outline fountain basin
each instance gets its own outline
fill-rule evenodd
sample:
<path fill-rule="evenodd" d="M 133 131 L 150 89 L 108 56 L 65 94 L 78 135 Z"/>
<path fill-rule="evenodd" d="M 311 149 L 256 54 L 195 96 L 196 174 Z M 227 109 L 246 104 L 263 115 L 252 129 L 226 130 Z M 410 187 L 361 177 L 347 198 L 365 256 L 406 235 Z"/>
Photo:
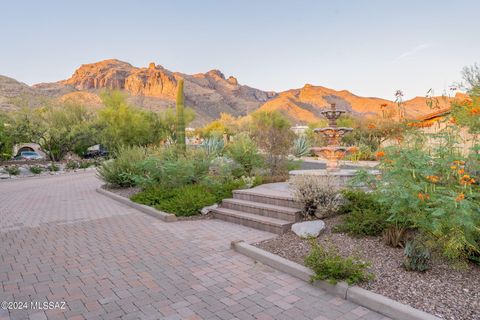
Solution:
<path fill-rule="evenodd" d="M 311 176 L 315 177 L 319 179 L 319 181 L 325 180 L 333 178 L 335 186 L 341 189 L 347 186 L 349 180 L 353 178 L 356 174 L 358 170 L 356 169 L 340 169 L 336 171 L 332 171 L 324 169 L 315 169 L 313 170 L 294 170 L 289 172 L 290 177 L 297 176 Z M 379 175 L 382 173 L 378 170 L 368 170 L 367 173 L 374 175 Z"/>
<path fill-rule="evenodd" d="M 314 131 L 316 133 L 320 132 L 324 134 L 331 135 L 335 134 L 339 135 L 343 135 L 344 133 L 349 132 L 353 130 L 352 128 L 342 127 L 326 127 L 324 128 L 315 128 Z"/>

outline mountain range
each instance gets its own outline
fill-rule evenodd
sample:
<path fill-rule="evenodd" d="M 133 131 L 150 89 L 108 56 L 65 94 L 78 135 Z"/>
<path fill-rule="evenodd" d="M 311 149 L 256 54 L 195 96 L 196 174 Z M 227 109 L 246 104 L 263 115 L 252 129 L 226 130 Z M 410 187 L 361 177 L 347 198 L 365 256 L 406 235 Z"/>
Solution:
<path fill-rule="evenodd" d="M 221 71 L 215 70 L 191 75 L 179 72 L 174 72 L 154 63 L 150 63 L 148 67 L 136 67 L 126 62 L 114 59 L 81 65 L 69 79 L 51 83 L 42 83 L 30 86 L 5 76 L 0 76 L 0 109 L 13 110 L 23 105 L 36 106 L 46 99 L 57 99 L 61 101 L 72 101 L 95 107 L 101 107 L 100 93 L 104 90 L 123 90 L 132 104 L 154 111 L 160 111 L 175 105 L 175 97 L 178 80 L 182 78 L 185 82 L 185 91 L 186 105 L 194 109 L 197 116 L 192 126 L 201 126 L 219 117 L 222 112 L 237 116 L 244 116 L 256 110 L 278 110 L 288 117 L 295 124 L 303 124 L 321 119 L 320 111 L 331 103 L 336 103 L 337 107 L 344 109 L 357 116 L 368 116 L 396 110 L 396 102 L 384 99 L 358 96 L 346 90 L 339 91 L 319 86 L 308 84 L 301 88 L 280 92 L 266 91 L 240 84 L 234 76 L 225 77 Z M 432 112 L 425 97 L 418 97 L 404 101 L 405 114 L 409 118 L 415 118 Z M 447 108 L 453 98 L 436 97 L 437 108 Z"/>

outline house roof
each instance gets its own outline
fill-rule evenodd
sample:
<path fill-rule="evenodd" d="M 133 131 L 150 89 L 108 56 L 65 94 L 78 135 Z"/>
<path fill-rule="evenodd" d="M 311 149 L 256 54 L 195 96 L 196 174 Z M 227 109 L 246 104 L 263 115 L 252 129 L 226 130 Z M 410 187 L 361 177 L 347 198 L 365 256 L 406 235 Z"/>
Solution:
<path fill-rule="evenodd" d="M 448 108 L 440 109 L 436 111 L 416 118 L 415 120 L 420 121 L 424 121 L 429 120 L 446 115 L 450 113 L 451 112 L 451 108 L 449 106 Z"/>

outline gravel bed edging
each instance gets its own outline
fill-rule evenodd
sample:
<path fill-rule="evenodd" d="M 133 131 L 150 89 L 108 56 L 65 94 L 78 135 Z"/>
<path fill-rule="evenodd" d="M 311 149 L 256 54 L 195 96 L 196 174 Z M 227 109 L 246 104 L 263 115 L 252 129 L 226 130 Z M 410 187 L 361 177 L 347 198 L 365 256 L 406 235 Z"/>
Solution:
<path fill-rule="evenodd" d="M 123 197 L 112 192 L 106 190 L 100 187 L 96 189 L 97 192 L 110 198 L 121 203 L 140 211 L 165 222 L 173 222 L 177 221 L 177 217 L 173 214 L 160 211 L 148 206 L 136 203 L 127 198 Z"/>
<path fill-rule="evenodd" d="M 364 289 L 357 286 L 348 286 L 345 282 L 341 282 L 336 285 L 332 285 L 325 281 L 316 281 L 312 284 L 330 293 L 379 313 L 397 320 L 440 320 L 440 318 L 420 310 L 414 308 L 373 292 Z M 309 269 L 301 265 L 274 254 L 251 245 L 241 240 L 239 241 L 232 241 L 231 246 L 233 250 L 280 271 L 287 273 L 302 280 L 309 282 L 313 272 Z"/>
<path fill-rule="evenodd" d="M 46 172 L 38 174 L 31 174 L 19 176 L 11 176 L 7 178 L 0 178 L 0 183 L 16 182 L 26 180 L 32 179 L 51 178 L 66 176 L 78 175 L 90 173 L 96 173 L 96 168 L 86 168 L 84 169 L 78 169 L 65 171 L 53 172 Z"/>

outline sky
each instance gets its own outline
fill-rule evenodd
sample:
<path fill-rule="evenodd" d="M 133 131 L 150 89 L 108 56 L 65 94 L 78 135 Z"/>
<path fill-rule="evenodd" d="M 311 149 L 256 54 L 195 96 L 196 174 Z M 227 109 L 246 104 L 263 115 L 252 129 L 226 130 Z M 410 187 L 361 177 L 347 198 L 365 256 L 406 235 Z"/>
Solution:
<path fill-rule="evenodd" d="M 31 85 L 40 82 L 51 82 L 68 78 L 82 64 L 114 58 L 128 62 L 135 66 L 145 67 L 152 61 L 170 70 L 193 74 L 218 68 L 227 76 L 234 75 L 240 83 L 261 89 L 279 91 L 302 87 L 307 83 L 341 90 L 345 89 L 361 96 L 374 96 L 393 100 L 395 91 L 401 89 L 407 98 L 424 95 L 431 87 L 438 96 L 461 79 L 461 68 L 480 62 L 480 44 L 478 31 L 478 14 L 480 10 L 480 0 L 399 1 L 387 0 L 314 1 L 300 0 L 210 0 L 152 1 L 142 0 L 22 1 L 1 0 L 0 5 L 0 73 Z"/>

